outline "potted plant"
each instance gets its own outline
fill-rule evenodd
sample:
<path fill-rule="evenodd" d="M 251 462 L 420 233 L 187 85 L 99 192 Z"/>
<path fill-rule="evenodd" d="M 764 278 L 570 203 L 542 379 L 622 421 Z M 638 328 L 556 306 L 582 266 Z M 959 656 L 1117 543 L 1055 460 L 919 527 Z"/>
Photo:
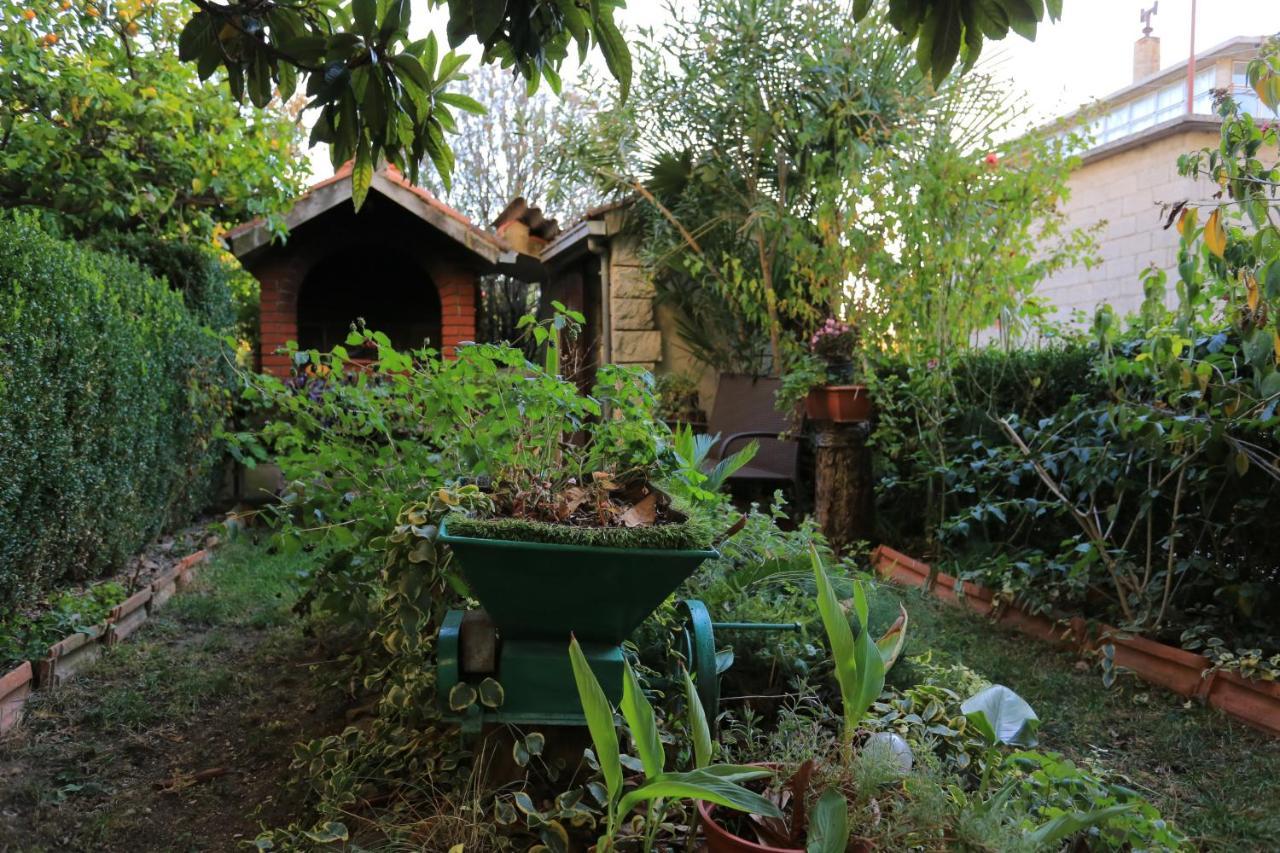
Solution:
<path fill-rule="evenodd" d="M 871 419 L 872 406 L 867 387 L 855 383 L 855 369 L 853 354 L 859 340 L 856 327 L 834 318 L 828 318 L 812 336 L 809 343 L 810 354 L 825 367 L 825 383 L 809 390 L 805 404 L 807 417 L 812 420 L 846 423 L 866 421 Z"/>
<path fill-rule="evenodd" d="M 829 641 L 843 704 L 842 748 L 846 756 L 852 756 L 862 720 L 883 690 L 886 672 L 895 664 L 906 642 L 907 615 L 905 610 L 880 639 L 873 641 L 869 632 L 869 605 L 862 583 L 853 583 L 851 609 L 858 629 L 850 625 L 850 613 L 843 607 L 823 566 L 817 548 L 810 548 L 817 594 L 817 604 Z M 814 764 L 809 760 L 770 799 L 781 807 L 788 806 L 788 815 L 753 815 L 751 822 L 756 841 L 737 834 L 718 816 L 715 803 L 699 802 L 699 814 L 704 827 L 710 853 L 804 853 L 808 851 L 846 851 L 850 837 L 845 799 L 840 792 L 830 788 L 819 795 L 811 815 L 806 807 Z M 866 750 L 873 741 L 896 754 L 902 749 L 910 757 L 910 749 L 897 736 L 878 733 L 868 737 L 861 747 Z"/>

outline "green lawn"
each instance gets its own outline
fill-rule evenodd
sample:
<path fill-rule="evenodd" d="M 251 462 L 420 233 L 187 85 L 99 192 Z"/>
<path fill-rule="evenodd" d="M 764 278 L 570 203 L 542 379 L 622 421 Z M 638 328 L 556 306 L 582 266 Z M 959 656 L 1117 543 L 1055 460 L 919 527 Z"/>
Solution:
<path fill-rule="evenodd" d="M 911 590 L 881 584 L 873 596 L 872 624 L 889 624 L 901 600 L 907 605 L 911 619 L 907 656 L 934 649 L 934 659 L 961 662 L 993 682 L 1006 684 L 1028 700 L 1043 720 L 1041 747 L 1066 754 L 1082 765 L 1095 765 L 1124 774 L 1135 789 L 1142 791 L 1200 847 L 1215 850 L 1275 850 L 1280 843 L 1280 742 L 1212 710 L 1127 676 L 1109 690 L 1103 687 L 1099 669 L 1069 654 Z"/>
<path fill-rule="evenodd" d="M 99 664 L 62 688 L 35 695 L 23 726 L 0 743 L 0 849 L 31 851 L 92 850 L 183 851 L 236 850 L 258 833 L 261 824 L 280 825 L 295 819 L 301 807 L 295 788 L 287 784 L 293 744 L 305 736 L 341 728 L 344 703 L 312 672 L 316 641 L 303 637 L 291 612 L 301 559 L 270 555 L 264 546 L 242 541 L 224 546 L 200 572 L 196 587 L 175 597 L 122 646 L 107 650 Z"/>

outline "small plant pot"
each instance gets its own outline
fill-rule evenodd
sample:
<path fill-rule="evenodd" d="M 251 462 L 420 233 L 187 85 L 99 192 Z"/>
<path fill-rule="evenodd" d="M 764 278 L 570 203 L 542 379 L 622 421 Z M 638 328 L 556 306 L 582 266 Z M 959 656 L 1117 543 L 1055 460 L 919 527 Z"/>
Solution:
<path fill-rule="evenodd" d="M 32 691 L 33 680 L 33 670 L 30 661 L 25 661 L 19 666 L 0 677 L 0 735 L 8 731 L 20 723 L 22 707 Z"/>
<path fill-rule="evenodd" d="M 741 837 L 729 831 L 717 821 L 717 815 L 721 810 L 719 806 L 700 800 L 697 806 L 706 842 L 705 850 L 709 853 L 805 853 L 803 848 L 785 848 L 764 845 Z"/>
<path fill-rule="evenodd" d="M 870 421 L 873 410 L 873 406 L 867 387 L 860 385 L 829 385 L 811 389 L 805 401 L 805 413 L 809 420 L 839 423 L 853 423 Z"/>
<path fill-rule="evenodd" d="M 1233 672 L 1220 670 L 1213 674 L 1208 696 L 1211 705 L 1261 730 L 1280 736 L 1280 683 L 1245 678 Z"/>
<path fill-rule="evenodd" d="M 1203 676 L 1210 667 L 1210 663 L 1204 656 L 1138 636 L 1127 635 L 1113 628 L 1103 630 L 1097 644 L 1101 646 L 1110 643 L 1114 648 L 1114 660 L 1116 664 L 1132 671 L 1145 681 L 1160 686 L 1187 697 L 1203 696 L 1209 687 L 1209 680 Z"/>
<path fill-rule="evenodd" d="M 852 385 L 856 368 L 852 359 L 835 359 L 826 361 L 826 373 L 829 384 L 835 386 Z"/>

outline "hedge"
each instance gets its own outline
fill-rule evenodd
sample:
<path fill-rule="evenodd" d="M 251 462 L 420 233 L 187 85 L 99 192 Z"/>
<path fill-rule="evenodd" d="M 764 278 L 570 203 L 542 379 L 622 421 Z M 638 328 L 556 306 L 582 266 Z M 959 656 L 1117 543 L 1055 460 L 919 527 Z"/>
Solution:
<path fill-rule="evenodd" d="M 0 610 L 44 593 L 59 583 L 95 577 L 118 566 L 160 531 L 184 521 L 208 503 L 216 483 L 215 429 L 226 410 L 228 394 L 217 378 L 224 375 L 220 339 L 186 308 L 182 296 L 129 260 L 53 238 L 28 214 L 0 214 L 0 412 L 0 606 Z"/>

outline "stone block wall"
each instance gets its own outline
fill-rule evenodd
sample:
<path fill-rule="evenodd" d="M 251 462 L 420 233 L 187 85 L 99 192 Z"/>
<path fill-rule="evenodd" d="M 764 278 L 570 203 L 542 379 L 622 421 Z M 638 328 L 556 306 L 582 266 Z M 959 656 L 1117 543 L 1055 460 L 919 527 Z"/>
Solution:
<path fill-rule="evenodd" d="M 1177 133 L 1085 163 L 1069 179 L 1070 197 L 1064 206 L 1071 227 L 1087 227 L 1103 223 L 1096 235 L 1100 263 L 1089 269 L 1081 265 L 1059 271 L 1039 284 L 1038 293 L 1052 301 L 1059 319 L 1068 319 L 1076 309 L 1091 317 L 1098 304 L 1108 302 L 1122 315 L 1138 310 L 1143 298 L 1139 273 L 1153 264 L 1169 273 L 1168 298 L 1173 301 L 1178 235 L 1174 227 L 1164 231 L 1160 205 L 1186 199 L 1197 202 L 1207 201 L 1216 187 L 1205 181 L 1196 182 L 1177 175 L 1177 156 L 1217 143 L 1217 134 L 1207 130 Z"/>

